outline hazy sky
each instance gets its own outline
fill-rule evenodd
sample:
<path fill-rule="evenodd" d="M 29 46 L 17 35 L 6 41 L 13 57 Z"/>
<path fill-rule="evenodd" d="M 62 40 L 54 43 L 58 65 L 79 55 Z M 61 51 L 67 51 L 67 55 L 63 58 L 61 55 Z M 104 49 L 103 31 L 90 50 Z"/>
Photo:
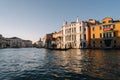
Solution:
<path fill-rule="evenodd" d="M 28 39 L 33 41 L 37 41 L 40 37 L 43 37 L 46 33 L 50 33 L 56 31 L 61 30 L 61 25 L 63 24 L 64 20 L 69 21 L 67 22 L 75 21 L 78 15 L 80 20 L 87 20 L 91 18 L 98 20 L 102 20 L 105 17 L 111 17 L 114 19 L 120 19 L 120 0 L 0 0 L 0 34 L 1 34 L 5 37 L 12 37 L 14 36 L 19 37 L 23 39 Z"/>

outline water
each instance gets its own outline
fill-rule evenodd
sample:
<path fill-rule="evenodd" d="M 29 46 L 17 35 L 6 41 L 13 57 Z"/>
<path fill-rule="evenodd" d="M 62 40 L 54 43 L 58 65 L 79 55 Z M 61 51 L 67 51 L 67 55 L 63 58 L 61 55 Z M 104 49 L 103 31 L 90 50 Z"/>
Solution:
<path fill-rule="evenodd" d="M 0 49 L 0 80 L 97 80 L 108 79 L 112 79 L 117 80 L 115 79 L 120 79 L 120 51 L 118 50 L 87 50 L 73 49 L 66 51 L 57 51 L 44 49 L 30 48 L 20 48 L 18 49 Z"/>

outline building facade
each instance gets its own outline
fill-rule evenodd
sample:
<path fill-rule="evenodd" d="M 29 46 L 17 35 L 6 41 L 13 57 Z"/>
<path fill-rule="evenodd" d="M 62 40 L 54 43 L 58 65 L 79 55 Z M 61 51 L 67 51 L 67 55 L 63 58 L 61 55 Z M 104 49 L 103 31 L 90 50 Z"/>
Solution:
<path fill-rule="evenodd" d="M 103 49 L 110 48 L 120 48 L 120 20 L 113 20 L 112 18 L 108 17 L 105 18 L 100 22 L 93 19 L 89 19 L 88 21 L 79 21 L 78 19 L 74 22 L 69 23 L 65 22 L 62 26 L 62 28 L 60 32 L 55 32 L 50 34 L 46 34 L 46 35 L 43 39 L 43 43 L 46 48 L 64 48 L 62 49 L 69 48 L 94 48 L 92 49 L 99 48 Z"/>
<path fill-rule="evenodd" d="M 107 17 L 103 19 L 102 22 L 102 23 L 94 25 L 91 25 L 90 27 L 91 37 L 90 35 L 91 39 L 91 48 L 120 48 L 120 20 L 114 20 L 111 18 Z"/>
<path fill-rule="evenodd" d="M 63 39 L 62 35 L 62 31 L 57 32 L 53 33 L 53 43 L 55 46 L 55 48 L 59 49 L 63 48 L 63 43 L 62 39 L 63 41 L 62 37 Z"/>
<path fill-rule="evenodd" d="M 35 47 L 39 48 L 43 48 L 44 46 L 43 45 L 43 41 L 41 39 L 41 38 L 36 42 L 34 43 L 36 44 Z"/>
<path fill-rule="evenodd" d="M 53 37 L 53 33 L 48 33 L 50 34 L 46 34 L 43 39 L 43 46 L 46 48 L 52 48 L 53 44 L 52 46 Z"/>
<path fill-rule="evenodd" d="M 31 40 L 22 40 L 22 47 L 27 48 L 33 47 L 32 42 Z"/>
<path fill-rule="evenodd" d="M 6 40 L 0 33 L 0 48 L 6 48 Z"/>
<path fill-rule="evenodd" d="M 85 35 L 89 33 L 87 33 L 88 29 L 87 22 L 83 21 L 79 21 L 77 18 L 77 21 L 73 22 L 72 21 L 69 25 L 66 21 L 63 25 L 62 28 L 63 42 L 64 48 L 86 48 L 87 46 L 86 47 L 87 43 L 87 40 L 85 39 L 89 39 L 85 37 L 88 37 Z"/>
<path fill-rule="evenodd" d="M 32 41 L 28 40 L 24 40 L 20 38 L 16 37 L 11 37 L 13 38 L 6 38 L 6 47 L 9 48 L 23 48 L 32 47 Z"/>

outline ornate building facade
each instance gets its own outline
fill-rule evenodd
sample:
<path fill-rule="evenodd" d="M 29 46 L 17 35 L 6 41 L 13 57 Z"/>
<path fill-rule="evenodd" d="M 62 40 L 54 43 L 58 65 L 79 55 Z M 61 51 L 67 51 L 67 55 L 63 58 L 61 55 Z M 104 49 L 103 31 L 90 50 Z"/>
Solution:
<path fill-rule="evenodd" d="M 62 27 L 63 41 L 64 48 L 86 48 L 87 46 L 86 47 L 87 43 L 87 40 L 85 39 L 88 39 L 86 35 L 88 30 L 87 22 L 83 21 L 79 21 L 77 18 L 77 21 L 69 23 L 69 24 L 66 22 L 64 23 Z"/>
<path fill-rule="evenodd" d="M 90 35 L 91 39 L 91 48 L 120 48 L 120 20 L 113 20 L 112 18 L 108 17 L 107 17 L 103 19 L 102 22 L 102 23 L 94 25 L 91 25 L 90 29 L 91 33 L 91 37 Z"/>

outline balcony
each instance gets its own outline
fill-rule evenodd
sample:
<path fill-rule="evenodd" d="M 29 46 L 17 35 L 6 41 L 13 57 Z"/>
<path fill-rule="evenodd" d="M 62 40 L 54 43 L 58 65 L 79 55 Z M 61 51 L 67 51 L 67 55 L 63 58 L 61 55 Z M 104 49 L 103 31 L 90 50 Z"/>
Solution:
<path fill-rule="evenodd" d="M 113 28 L 104 28 L 103 31 L 113 31 Z"/>

